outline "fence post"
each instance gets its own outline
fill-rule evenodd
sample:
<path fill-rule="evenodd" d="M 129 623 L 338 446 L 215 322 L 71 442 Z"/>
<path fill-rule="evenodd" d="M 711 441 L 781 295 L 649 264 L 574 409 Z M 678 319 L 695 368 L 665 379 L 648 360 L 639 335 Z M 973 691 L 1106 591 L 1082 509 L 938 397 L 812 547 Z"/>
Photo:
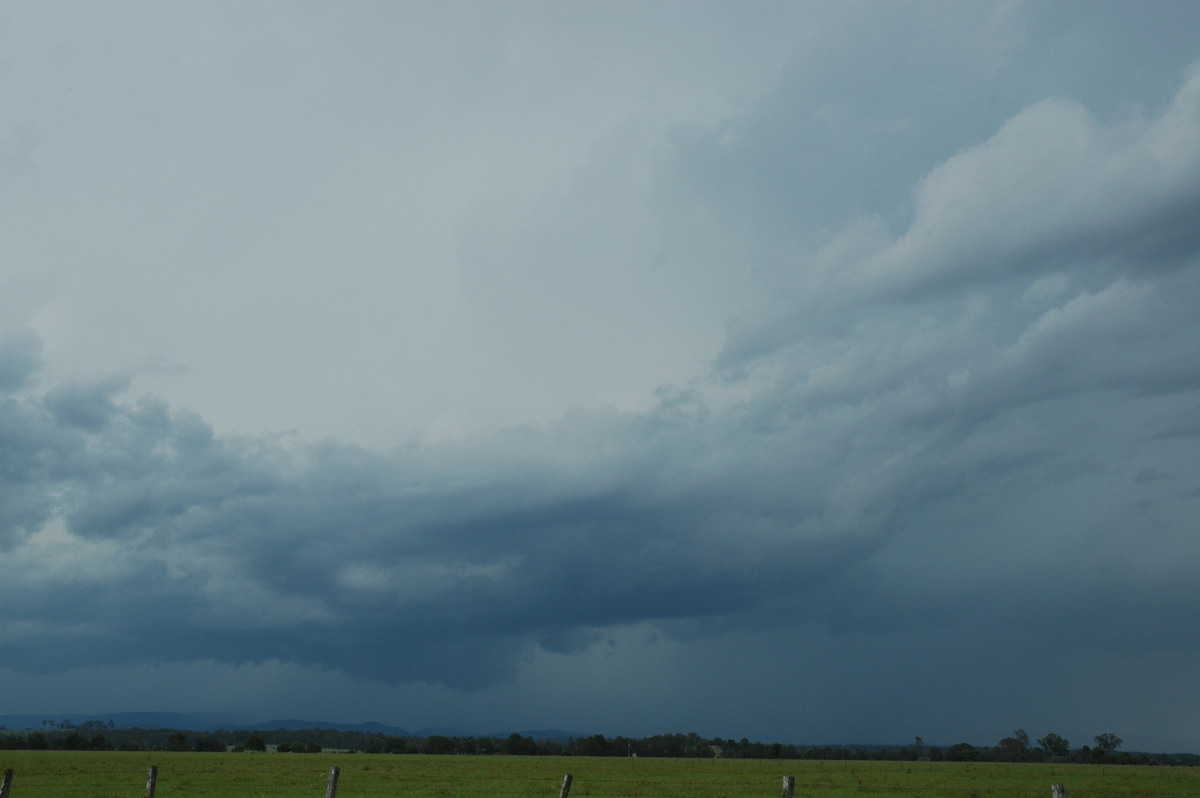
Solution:
<path fill-rule="evenodd" d="M 13 777 L 13 769 L 10 768 L 5 770 L 2 780 L 0 783 L 0 798 L 8 798 Z"/>
<path fill-rule="evenodd" d="M 339 766 L 331 766 L 328 778 L 326 798 L 335 798 L 336 794 L 337 784 L 340 771 Z"/>
<path fill-rule="evenodd" d="M 784 776 L 781 797 L 782 798 L 794 798 L 795 784 L 795 777 L 791 776 Z"/>
<path fill-rule="evenodd" d="M 148 771 L 148 775 L 146 785 L 146 798 L 154 798 L 155 795 L 158 765 L 151 765 Z"/>
<path fill-rule="evenodd" d="M 572 774 L 568 773 L 564 775 L 561 787 L 559 798 L 568 798 L 573 780 Z"/>
<path fill-rule="evenodd" d="M 1052 798 L 1067 798 L 1068 795 L 1067 790 L 1063 784 L 1059 783 L 1055 783 L 1051 785 L 1052 789 Z"/>

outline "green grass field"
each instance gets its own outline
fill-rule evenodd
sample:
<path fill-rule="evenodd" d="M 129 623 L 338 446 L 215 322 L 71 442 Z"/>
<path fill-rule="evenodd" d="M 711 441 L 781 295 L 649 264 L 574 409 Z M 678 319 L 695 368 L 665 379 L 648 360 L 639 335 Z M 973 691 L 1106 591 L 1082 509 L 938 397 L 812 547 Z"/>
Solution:
<path fill-rule="evenodd" d="M 317 754 L 243 754 L 5 751 L 0 752 L 0 768 L 15 771 L 10 798 L 143 798 L 149 765 L 158 765 L 157 798 L 324 798 L 330 766 L 341 768 L 337 798 L 557 798 L 564 773 L 573 774 L 572 798 L 779 798 L 783 776 L 795 776 L 797 797 L 892 796 L 939 798 L 982 796 L 1050 796 L 1052 782 L 1065 783 L 1072 798 L 1111 796 L 1200 796 L 1200 773 L 1197 769 L 1120 766 L 660 759 Z"/>

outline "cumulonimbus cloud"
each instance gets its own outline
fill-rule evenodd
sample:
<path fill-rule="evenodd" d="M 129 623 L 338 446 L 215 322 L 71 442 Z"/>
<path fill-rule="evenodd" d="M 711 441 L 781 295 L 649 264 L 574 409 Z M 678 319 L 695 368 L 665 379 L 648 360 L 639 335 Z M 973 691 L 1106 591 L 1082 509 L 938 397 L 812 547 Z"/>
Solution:
<path fill-rule="evenodd" d="M 838 630 L 902 626 L 906 608 L 941 606 L 943 620 L 965 613 L 1043 622 L 1036 591 L 1006 602 L 1016 574 L 1028 589 L 1066 547 L 1091 553 L 1066 566 L 1061 610 L 1079 617 L 1102 595 L 1115 629 L 1163 607 L 1141 603 L 1116 612 L 1110 558 L 1125 557 L 1140 566 L 1117 581 L 1117 594 L 1157 581 L 1167 603 L 1196 597 L 1162 552 L 1188 551 L 1197 498 L 1194 415 L 1200 404 L 1200 242 L 1183 223 L 1200 197 L 1200 75 L 1192 70 L 1171 105 L 1155 119 L 1105 126 L 1071 103 L 1040 103 L 1021 113 L 989 140 L 939 165 L 916 188 L 913 224 L 899 237 L 857 224 L 841 235 L 869 235 L 867 243 L 844 242 L 795 265 L 787 311 L 734 332 L 712 375 L 645 412 L 576 409 L 543 426 L 383 451 L 283 437 L 217 435 L 201 418 L 152 397 L 130 397 L 128 377 L 40 387 L 36 336 L 21 334 L 0 347 L 0 544 L 1 664 L 30 670 L 133 660 L 296 661 L 390 682 L 425 681 L 474 688 L 506 678 L 531 645 L 584 646 L 592 631 L 632 624 L 753 618 L 755 623 L 820 622 Z M 710 401 L 710 388 L 732 386 L 740 401 Z"/>

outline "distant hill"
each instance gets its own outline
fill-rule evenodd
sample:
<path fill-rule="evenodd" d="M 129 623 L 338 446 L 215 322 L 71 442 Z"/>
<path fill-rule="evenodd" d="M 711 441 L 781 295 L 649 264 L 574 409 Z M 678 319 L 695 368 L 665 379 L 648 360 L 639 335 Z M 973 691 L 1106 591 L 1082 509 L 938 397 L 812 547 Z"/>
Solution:
<path fill-rule="evenodd" d="M 264 721 L 246 722 L 244 718 L 214 713 L 129 712 L 84 714 L 73 713 L 36 715 L 32 714 L 0 715 L 0 725 L 10 730 L 48 730 L 57 727 L 64 722 L 69 726 L 79 726 L 90 721 L 111 722 L 114 728 L 169 729 L 184 731 L 210 732 L 218 729 L 256 731 L 315 729 L 328 729 L 403 737 L 428 737 L 434 735 L 453 737 L 488 737 L 507 738 L 513 731 L 488 734 L 480 734 L 458 727 L 423 728 L 413 732 L 404 729 L 375 722 L 345 723 L 317 720 L 295 719 L 276 719 Z M 587 735 L 552 729 L 517 731 L 520 735 L 538 740 L 565 741 L 570 738 L 579 738 Z"/>
<path fill-rule="evenodd" d="M 565 742 L 571 739 L 580 739 L 590 735 L 556 729 L 546 729 L 544 730 L 520 730 L 515 732 L 519 735 L 539 741 Z M 503 739 L 509 737 L 514 731 L 485 735 L 484 736 Z"/>
<path fill-rule="evenodd" d="M 374 722 L 366 722 L 353 724 L 324 721 L 293 719 L 278 719 L 251 723 L 238 723 L 226 724 L 223 728 L 231 730 L 268 731 L 282 729 L 289 730 L 312 729 L 334 729 L 340 731 L 350 731 L 382 734 L 399 737 L 418 736 L 403 729 Z"/>
<path fill-rule="evenodd" d="M 211 713 L 131 712 L 82 714 L 74 713 L 37 715 L 27 714 L 0 715 L 0 724 L 10 730 L 47 730 L 57 727 L 64 722 L 69 726 L 78 726 L 90 721 L 111 722 L 114 728 L 171 729 L 188 731 L 241 730 L 261 730 L 318 728 L 386 734 L 396 736 L 410 736 L 404 729 L 371 722 L 352 724 L 310 720 L 287 719 L 253 722 L 227 715 Z"/>
<path fill-rule="evenodd" d="M 151 729 L 166 728 L 183 730 L 206 731 L 229 726 L 229 717 L 213 713 L 130 712 L 115 713 L 84 714 L 74 713 L 52 714 L 22 714 L 0 715 L 0 724 L 11 730 L 40 730 L 53 728 L 64 722 L 68 725 L 77 726 L 89 721 L 100 721 L 106 724 L 110 722 L 117 728 L 136 728 Z"/>

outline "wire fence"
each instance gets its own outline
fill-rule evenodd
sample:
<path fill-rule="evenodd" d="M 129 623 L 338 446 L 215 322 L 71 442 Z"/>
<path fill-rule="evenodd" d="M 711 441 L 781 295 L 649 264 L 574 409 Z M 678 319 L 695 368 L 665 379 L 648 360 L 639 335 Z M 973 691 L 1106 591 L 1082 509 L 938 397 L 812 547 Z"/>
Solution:
<path fill-rule="evenodd" d="M 1047 769 L 1010 769 L 932 766 L 927 768 L 844 767 L 836 763 L 796 768 L 801 775 L 770 776 L 736 768 L 673 768 L 667 763 L 635 765 L 618 774 L 604 775 L 596 765 L 591 772 L 518 776 L 500 769 L 482 771 L 456 767 L 456 757 L 447 757 L 441 770 L 429 769 L 414 773 L 383 766 L 374 771 L 365 756 L 346 766 L 332 765 L 324 774 L 308 766 L 274 772 L 264 781 L 214 768 L 206 772 L 179 769 L 168 771 L 160 793 L 158 764 L 146 770 L 145 798 L 212 798 L 219 795 L 246 798 L 320 798 L 323 785 L 325 798 L 652 798 L 842 798 L 849 796 L 895 796 L 899 798 L 991 798 L 995 796 L 1029 796 L 1033 798 L 1140 798 L 1144 796 L 1200 796 L 1200 768 L 1155 768 L 1072 769 L 1065 774 L 1075 781 L 1046 781 Z M 30 780 L 28 793 L 15 783 L 14 769 L 8 768 L 0 782 L 0 798 L 140 798 L 140 783 L 126 777 L 115 785 L 96 776 L 79 778 L 64 770 L 57 774 L 45 772 Z M 796 763 L 779 762 L 780 770 Z"/>

